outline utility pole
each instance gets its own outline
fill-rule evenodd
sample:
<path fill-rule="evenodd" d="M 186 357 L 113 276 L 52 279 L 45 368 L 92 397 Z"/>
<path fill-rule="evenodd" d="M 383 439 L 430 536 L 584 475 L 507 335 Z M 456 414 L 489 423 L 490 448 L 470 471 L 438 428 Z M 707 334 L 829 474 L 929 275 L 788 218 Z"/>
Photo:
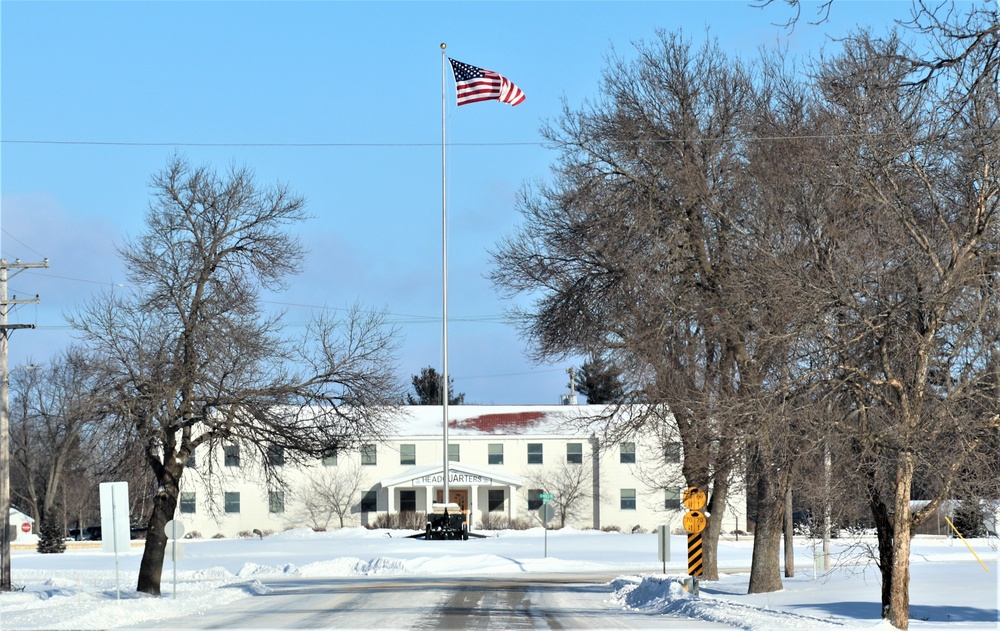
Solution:
<path fill-rule="evenodd" d="M 10 305 L 39 303 L 39 297 L 19 300 L 15 297 L 8 300 L 7 293 L 8 269 L 16 269 L 13 276 L 27 268 L 49 268 L 49 262 L 47 258 L 41 263 L 23 263 L 18 259 L 9 264 L 6 259 L 0 259 L 0 509 L 2 513 L 3 526 L 0 532 L 0 592 L 11 592 L 10 533 L 10 448 L 9 403 L 8 341 L 11 330 L 35 328 L 33 324 L 7 324 Z"/>
<path fill-rule="evenodd" d="M 576 405 L 577 401 L 577 397 L 575 387 L 575 367 L 571 367 L 566 370 L 570 377 L 568 386 L 569 386 L 570 393 L 567 401 L 569 405 Z"/>

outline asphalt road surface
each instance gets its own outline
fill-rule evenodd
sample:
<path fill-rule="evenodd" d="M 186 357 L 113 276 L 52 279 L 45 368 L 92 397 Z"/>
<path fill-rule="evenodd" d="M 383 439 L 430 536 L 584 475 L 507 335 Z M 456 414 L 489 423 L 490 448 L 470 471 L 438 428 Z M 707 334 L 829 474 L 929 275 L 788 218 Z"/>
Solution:
<path fill-rule="evenodd" d="M 495 631 L 529 629 L 733 629 L 728 625 L 625 610 L 609 601 L 611 575 L 531 574 L 500 577 L 375 577 L 340 579 L 283 579 L 266 583 L 273 591 L 199 614 L 143 625 L 143 629 L 468 629 Z"/>

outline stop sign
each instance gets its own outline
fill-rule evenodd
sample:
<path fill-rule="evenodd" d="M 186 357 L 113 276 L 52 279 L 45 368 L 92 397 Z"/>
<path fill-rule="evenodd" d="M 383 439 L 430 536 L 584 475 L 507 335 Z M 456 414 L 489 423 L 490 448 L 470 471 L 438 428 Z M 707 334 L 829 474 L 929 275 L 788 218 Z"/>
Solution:
<path fill-rule="evenodd" d="M 21 531 L 25 533 L 30 533 L 31 529 L 31 524 L 28 522 L 23 522 L 21 525 Z"/>

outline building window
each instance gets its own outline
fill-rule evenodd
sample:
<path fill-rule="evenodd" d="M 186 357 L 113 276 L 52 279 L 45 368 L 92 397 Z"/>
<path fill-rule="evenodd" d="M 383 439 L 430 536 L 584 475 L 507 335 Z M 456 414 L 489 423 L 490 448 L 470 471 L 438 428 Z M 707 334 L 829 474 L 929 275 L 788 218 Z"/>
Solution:
<path fill-rule="evenodd" d="M 270 491 L 268 498 L 268 507 L 269 513 L 279 514 L 284 512 L 285 506 L 285 495 L 283 491 Z"/>
<path fill-rule="evenodd" d="M 488 512 L 494 512 L 503 511 L 505 498 L 505 493 L 503 489 L 488 489 Z"/>
<path fill-rule="evenodd" d="M 226 513 L 240 513 L 240 492 L 224 492 L 224 509 Z"/>
<path fill-rule="evenodd" d="M 400 490 L 400 502 L 399 506 L 401 512 L 416 512 L 416 490 Z"/>
<path fill-rule="evenodd" d="M 583 464 L 583 448 L 582 443 L 567 443 L 567 452 L 566 461 L 570 464 Z"/>
<path fill-rule="evenodd" d="M 543 464 L 543 445 L 540 443 L 529 443 L 527 446 L 527 460 L 528 464 Z"/>
<path fill-rule="evenodd" d="M 322 458 L 322 466 L 338 466 L 338 458 L 337 454 L 335 450 L 329 450 Z"/>
<path fill-rule="evenodd" d="M 373 466 L 377 465 L 377 453 L 375 444 L 366 444 L 361 446 L 361 464 L 364 466 Z"/>
<path fill-rule="evenodd" d="M 185 466 L 190 469 L 195 469 L 197 464 L 195 453 L 193 450 L 189 455 L 187 462 Z"/>
<path fill-rule="evenodd" d="M 623 464 L 636 464 L 636 450 L 634 442 L 625 442 L 620 445 L 620 462 Z"/>
<path fill-rule="evenodd" d="M 460 445 L 456 444 L 448 444 L 448 458 L 449 462 L 460 462 Z"/>
<path fill-rule="evenodd" d="M 528 489 L 528 510 L 536 510 L 540 508 L 543 503 L 540 495 L 544 493 L 544 489 Z"/>
<path fill-rule="evenodd" d="M 636 510 L 636 493 L 635 489 L 621 489 L 621 495 L 620 506 L 621 510 Z"/>
<path fill-rule="evenodd" d="M 196 513 L 196 492 L 180 492 L 179 509 L 180 513 L 187 514 L 192 514 Z"/>
<path fill-rule="evenodd" d="M 269 445 L 267 451 L 267 456 L 269 464 L 273 466 L 283 466 L 285 462 L 284 451 L 283 447 L 276 445 Z"/>
<path fill-rule="evenodd" d="M 665 490 L 665 502 L 664 507 L 668 510 L 677 510 L 681 508 L 681 499 L 682 493 L 680 488 L 669 488 Z"/>
<path fill-rule="evenodd" d="M 488 464 L 493 465 L 503 465 L 504 461 L 503 444 L 488 444 Z"/>
<path fill-rule="evenodd" d="M 229 445 L 224 447 L 224 465 L 228 467 L 240 467 L 240 451 L 238 445 Z"/>
<path fill-rule="evenodd" d="M 415 444 L 400 444 L 400 465 L 416 465 L 416 453 Z"/>
<path fill-rule="evenodd" d="M 362 498 L 360 508 L 361 512 L 373 512 L 377 511 L 377 491 L 373 490 L 365 492 Z"/>
<path fill-rule="evenodd" d="M 681 458 L 681 443 L 677 442 L 670 442 L 665 445 L 664 452 L 665 461 L 668 463 L 679 463 Z"/>

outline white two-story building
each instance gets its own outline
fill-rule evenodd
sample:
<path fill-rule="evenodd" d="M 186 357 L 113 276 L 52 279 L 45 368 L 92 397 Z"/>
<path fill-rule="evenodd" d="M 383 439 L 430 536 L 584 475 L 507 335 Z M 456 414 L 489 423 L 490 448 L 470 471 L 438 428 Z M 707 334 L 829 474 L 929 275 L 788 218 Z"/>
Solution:
<path fill-rule="evenodd" d="M 581 421 L 605 412 L 597 406 L 554 405 L 550 406 L 450 406 L 447 451 L 449 500 L 460 505 L 472 531 L 514 519 L 537 525 L 537 508 L 550 501 L 557 515 L 550 524 L 586 528 L 652 529 L 662 524 L 678 528 L 685 509 L 679 503 L 684 486 L 680 468 L 682 454 L 675 428 L 668 423 L 660 430 L 611 444 Z M 180 501 L 175 518 L 203 537 L 284 530 L 292 527 L 331 528 L 373 524 L 380 514 L 428 512 L 432 503 L 442 501 L 445 441 L 441 406 L 408 406 L 395 434 L 386 440 L 362 445 L 359 451 L 331 455 L 303 465 L 290 466 L 281 450 L 267 450 L 267 456 L 281 473 L 282 483 L 264 481 L 260 463 L 234 445 L 222 448 L 209 468 L 197 451 L 182 479 Z M 722 529 L 729 532 L 744 523 L 742 498 L 733 497 L 737 513 L 728 508 Z"/>

